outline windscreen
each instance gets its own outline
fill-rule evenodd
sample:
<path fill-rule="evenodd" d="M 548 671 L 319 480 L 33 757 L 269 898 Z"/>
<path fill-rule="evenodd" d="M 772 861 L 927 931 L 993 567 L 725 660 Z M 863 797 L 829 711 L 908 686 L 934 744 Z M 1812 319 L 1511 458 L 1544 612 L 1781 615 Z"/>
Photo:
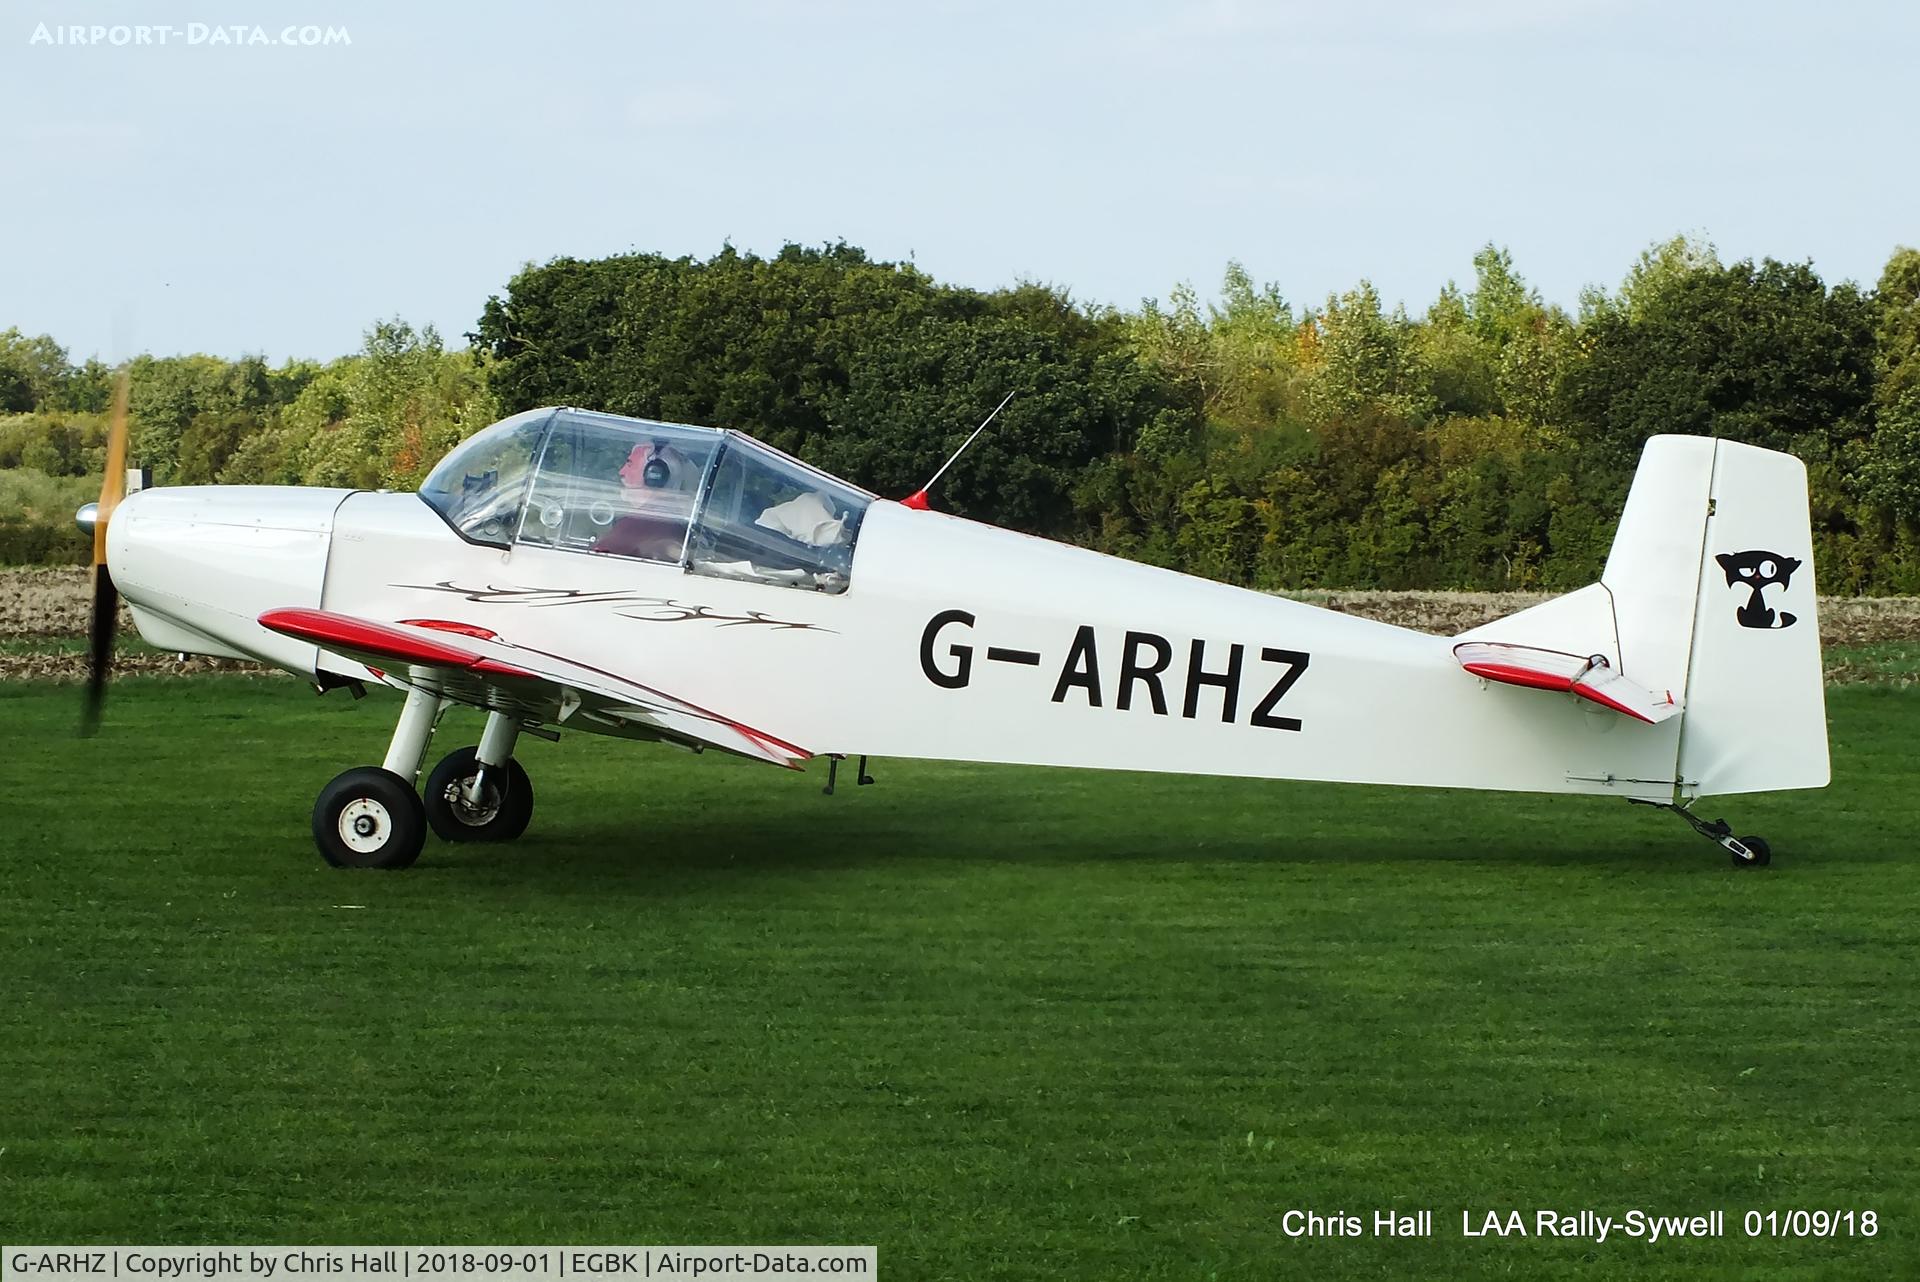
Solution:
<path fill-rule="evenodd" d="M 515 535 L 538 454 L 555 411 L 541 408 L 502 420 L 459 444 L 432 470 L 418 494 L 464 538 L 473 542 L 506 548 Z"/>

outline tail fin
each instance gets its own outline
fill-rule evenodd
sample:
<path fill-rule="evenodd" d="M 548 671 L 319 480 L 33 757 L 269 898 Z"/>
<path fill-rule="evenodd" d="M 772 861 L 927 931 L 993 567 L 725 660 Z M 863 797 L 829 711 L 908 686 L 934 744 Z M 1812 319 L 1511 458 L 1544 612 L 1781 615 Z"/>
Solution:
<path fill-rule="evenodd" d="M 1830 777 L 1805 466 L 1790 455 L 1706 437 L 1660 435 L 1646 444 L 1600 583 L 1469 632 L 1460 638 L 1604 655 L 1621 675 L 1655 694 L 1668 691 L 1681 705 L 1675 778 L 1677 791 L 1685 796 L 1825 786 Z"/>
<path fill-rule="evenodd" d="M 1683 792 L 1699 795 L 1825 786 L 1830 777 L 1805 464 L 1790 455 L 1712 438 L 1663 436 L 1648 441 L 1601 581 L 1613 598 L 1622 671 L 1643 685 L 1684 690 L 1677 778 Z"/>

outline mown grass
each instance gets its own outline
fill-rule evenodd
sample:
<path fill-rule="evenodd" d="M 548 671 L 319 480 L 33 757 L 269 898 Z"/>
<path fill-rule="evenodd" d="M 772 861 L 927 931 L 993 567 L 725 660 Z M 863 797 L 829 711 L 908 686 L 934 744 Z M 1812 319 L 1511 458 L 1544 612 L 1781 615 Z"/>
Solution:
<path fill-rule="evenodd" d="M 99 739 L 74 741 L 72 686 L 0 686 L 10 759 L 0 829 L 0 1241 L 873 1241 L 886 1278 L 1544 1276 L 1907 1276 L 1920 1266 L 1919 879 L 1910 850 L 1920 808 L 1911 758 L 1920 692 L 1878 685 L 1832 690 L 1834 787 L 1703 806 L 1773 840 L 1775 867 L 1741 874 L 1669 816 L 1607 802 L 879 762 L 880 785 L 821 797 L 816 778 L 598 740 L 526 746 L 541 809 L 514 847 L 430 847 L 410 874 L 348 874 L 322 867 L 305 833 L 312 794 L 337 769 L 379 758 L 395 702 L 316 699 L 292 683 L 217 677 L 121 682 Z M 1875 1209 L 1882 1231 L 1868 1242 L 1744 1239 L 1677 1243 L 1465 1240 L 1462 1211 L 1638 1207 L 1665 1213 L 1803 1207 Z M 1290 1207 L 1367 1214 L 1377 1206 L 1438 1211 L 1433 1240 L 1289 1240 L 1280 1217 Z M 440 748 L 471 741 L 476 719 L 450 714 Z"/>

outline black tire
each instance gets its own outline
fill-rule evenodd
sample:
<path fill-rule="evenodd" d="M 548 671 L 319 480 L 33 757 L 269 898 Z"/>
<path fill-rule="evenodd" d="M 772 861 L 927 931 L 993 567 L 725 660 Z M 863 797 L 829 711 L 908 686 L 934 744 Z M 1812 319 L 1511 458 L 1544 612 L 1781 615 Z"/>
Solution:
<path fill-rule="evenodd" d="M 426 826 L 424 807 L 408 781 L 380 767 L 362 767 L 346 771 L 328 783 L 318 796 L 313 813 L 313 836 L 324 859 L 335 867 L 401 869 L 412 866 L 424 845 Z"/>
<path fill-rule="evenodd" d="M 477 748 L 465 747 L 448 754 L 430 773 L 423 792 L 426 819 L 436 834 L 444 840 L 459 842 L 500 842 L 514 840 L 524 833 L 532 816 L 534 799 L 530 779 L 517 759 L 509 759 L 504 772 L 492 772 L 497 779 L 503 776 L 504 790 L 488 798 L 488 804 L 477 812 L 459 801 L 460 787 L 478 771 Z"/>
<path fill-rule="evenodd" d="M 1736 854 L 1731 857 L 1736 867 L 1748 868 L 1769 866 L 1771 858 L 1770 848 L 1766 840 L 1758 836 L 1744 836 L 1738 839 L 1752 854 L 1752 859 L 1743 859 Z"/>

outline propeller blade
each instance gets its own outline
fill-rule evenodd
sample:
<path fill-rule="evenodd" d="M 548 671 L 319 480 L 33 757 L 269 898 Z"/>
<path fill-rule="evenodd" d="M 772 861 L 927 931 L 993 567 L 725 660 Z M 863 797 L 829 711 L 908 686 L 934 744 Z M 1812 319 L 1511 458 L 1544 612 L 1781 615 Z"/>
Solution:
<path fill-rule="evenodd" d="M 124 367 L 116 384 L 109 428 L 103 484 L 93 517 L 93 596 L 89 627 L 89 671 L 82 735 L 91 735 L 97 730 L 111 671 L 118 614 L 118 594 L 107 565 L 107 537 L 109 517 L 125 495 L 127 474 L 129 373 Z"/>
<path fill-rule="evenodd" d="M 89 631 L 89 659 L 87 691 L 82 734 L 89 737 L 98 730 L 112 664 L 118 609 L 118 593 L 107 566 L 103 564 L 93 567 L 93 592 Z"/>
<path fill-rule="evenodd" d="M 125 496 L 128 447 L 128 407 L 130 384 L 129 372 L 123 368 L 117 381 L 112 404 L 105 463 L 105 472 L 94 525 L 93 566 L 105 566 L 107 559 L 107 525 L 113 510 Z"/>

